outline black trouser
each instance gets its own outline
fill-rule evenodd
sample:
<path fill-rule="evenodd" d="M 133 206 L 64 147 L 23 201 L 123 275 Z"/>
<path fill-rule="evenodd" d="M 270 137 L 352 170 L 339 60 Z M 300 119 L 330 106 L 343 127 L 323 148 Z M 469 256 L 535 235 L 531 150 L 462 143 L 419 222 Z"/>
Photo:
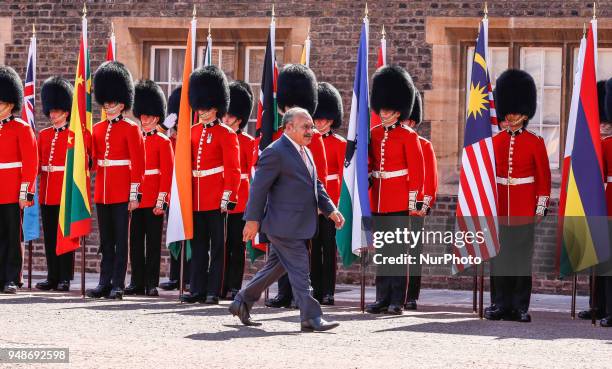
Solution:
<path fill-rule="evenodd" d="M 336 230 L 334 222 L 321 214 L 319 217 L 319 226 L 318 233 L 312 240 L 312 245 L 310 261 L 310 275 L 313 291 L 313 297 L 318 300 L 327 295 L 334 295 L 335 290 L 336 268 L 336 251 L 337 247 L 335 238 Z"/>
<path fill-rule="evenodd" d="M 186 255 L 179 251 L 179 258 L 175 258 L 171 253 L 170 256 L 170 270 L 169 281 L 176 281 L 178 284 L 180 280 L 180 257 L 182 256 L 184 260 L 183 267 L 183 283 L 189 283 L 190 269 L 191 259 L 187 261 Z M 185 248 L 187 247 L 185 244 Z"/>
<path fill-rule="evenodd" d="M 406 298 L 406 290 L 407 284 L 406 271 L 406 267 L 395 268 L 388 265 L 384 267 L 386 272 L 380 275 L 378 273 L 375 279 L 376 285 L 376 300 L 385 303 L 383 304 L 404 305 Z M 409 215 L 409 211 L 398 211 L 400 212 L 382 213 L 376 213 L 372 215 L 376 217 L 398 217 L 397 221 L 393 221 L 385 222 L 384 227 L 384 231 L 393 231 L 397 228 L 404 226 L 405 220 Z M 376 251 L 381 253 L 385 256 L 397 256 L 405 253 L 405 249 L 402 244 L 398 245 L 386 246 Z M 375 225 L 375 230 L 381 230 Z"/>
<path fill-rule="evenodd" d="M 230 290 L 240 290 L 242 286 L 242 282 L 244 273 L 245 259 L 245 244 L 242 239 L 242 232 L 246 222 L 242 218 L 244 213 L 236 213 L 232 214 L 228 214 L 227 221 L 227 234 L 225 260 L 225 274 L 223 292 L 223 296 Z"/>
<path fill-rule="evenodd" d="M 99 284 L 107 287 L 111 286 L 113 287 L 124 288 L 128 257 L 128 225 L 129 221 L 128 202 L 123 203 L 109 204 L 96 204 L 98 217 L 98 222 L 100 234 L 100 248 L 102 255 Z"/>
<path fill-rule="evenodd" d="M 420 257 L 423 247 L 420 236 L 415 246 L 411 245 L 410 244 L 409 255 L 415 258 L 415 263 L 408 266 L 408 279 L 407 300 L 418 300 L 420 294 L 422 266 L 420 262 Z M 411 232 L 418 232 L 422 230 L 425 218 L 420 216 L 412 216 L 410 219 Z"/>
<path fill-rule="evenodd" d="M 153 207 L 148 208 L 138 208 L 132 212 L 130 224 L 130 251 L 131 273 L 131 284 L 138 288 L 154 289 L 159 283 L 160 265 L 161 243 L 162 239 L 163 215 L 159 216 L 153 213 Z"/>
<path fill-rule="evenodd" d="M 220 210 L 211 210 L 209 211 L 197 211 L 193 213 L 194 223 L 194 237 L 191 243 L 192 253 L 192 260 L 190 282 L 190 290 L 192 294 L 205 294 L 209 296 L 220 296 L 224 271 L 224 222 L 225 214 L 220 212 Z"/>
<path fill-rule="evenodd" d="M 534 224 L 526 224 L 524 225 L 508 226 L 500 225 L 500 251 L 498 255 L 491 259 L 492 280 L 494 284 L 495 288 L 494 298 L 493 302 L 503 310 L 510 311 L 514 310 L 526 312 L 529 307 L 532 288 L 532 279 L 531 272 L 534 241 Z"/>
<path fill-rule="evenodd" d="M 18 203 L 12 203 L 8 204 L 0 204 L 0 288 L 6 283 L 12 282 L 16 284 L 20 284 L 20 274 L 22 266 L 21 239 L 21 212 Z"/>
<path fill-rule="evenodd" d="M 42 224 L 44 236 L 45 253 L 47 265 L 47 280 L 53 284 L 60 282 L 70 281 L 72 279 L 74 259 L 74 251 L 57 256 L 56 251 L 59 214 L 60 205 L 40 205 L 41 212 Z"/>

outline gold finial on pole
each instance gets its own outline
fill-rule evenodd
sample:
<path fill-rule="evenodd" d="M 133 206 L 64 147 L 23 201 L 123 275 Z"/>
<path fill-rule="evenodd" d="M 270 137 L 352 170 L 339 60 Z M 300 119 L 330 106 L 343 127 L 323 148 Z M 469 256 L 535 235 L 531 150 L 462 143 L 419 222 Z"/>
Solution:
<path fill-rule="evenodd" d="M 368 10 L 368 6 L 366 1 L 365 5 L 365 9 L 364 13 L 366 18 L 367 18 L 369 13 Z"/>
<path fill-rule="evenodd" d="M 583 23 L 583 38 L 586 37 L 587 27 L 586 28 L 586 23 Z"/>
<path fill-rule="evenodd" d="M 307 40 L 310 40 L 310 29 L 311 31 L 310 25 L 309 25 L 307 33 Z"/>
<path fill-rule="evenodd" d="M 484 7 L 484 19 L 487 19 L 488 17 L 488 6 L 487 2 L 485 2 Z"/>
<path fill-rule="evenodd" d="M 196 17 L 197 12 L 196 11 L 196 4 L 193 4 L 193 7 L 192 16 L 194 20 Z"/>
<path fill-rule="evenodd" d="M 36 34 L 35 24 L 33 24 L 32 27 L 33 36 L 37 35 Z"/>
<path fill-rule="evenodd" d="M 597 9 L 596 2 L 594 2 L 593 5 L 593 18 L 594 20 L 597 19 Z"/>
<path fill-rule="evenodd" d="M 115 34 L 114 29 L 114 22 L 111 21 L 111 35 L 113 38 Z"/>
<path fill-rule="evenodd" d="M 208 37 L 212 36 L 211 35 L 211 24 L 209 21 L 208 30 Z"/>
<path fill-rule="evenodd" d="M 83 6 L 83 17 L 84 19 L 87 15 L 86 1 L 85 3 L 84 1 Z"/>
<path fill-rule="evenodd" d="M 382 38 L 383 39 L 385 39 L 386 33 L 384 24 L 383 23 L 381 32 Z"/>
<path fill-rule="evenodd" d="M 271 15 L 273 19 L 275 16 L 275 6 L 273 2 L 272 6 Z"/>

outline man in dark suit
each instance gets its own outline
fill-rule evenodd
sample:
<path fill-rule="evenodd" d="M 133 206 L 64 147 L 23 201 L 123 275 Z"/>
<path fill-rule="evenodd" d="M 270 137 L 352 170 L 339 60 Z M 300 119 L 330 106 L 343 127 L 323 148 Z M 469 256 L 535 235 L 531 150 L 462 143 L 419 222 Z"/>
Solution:
<path fill-rule="evenodd" d="M 338 322 L 328 322 L 323 319 L 320 304 L 310 295 L 309 260 L 306 242 L 316 234 L 318 221 L 318 210 L 334 222 L 337 229 L 344 225 L 344 219 L 331 200 L 317 176 L 316 167 L 307 146 L 312 139 L 314 126 L 312 119 L 307 111 L 301 108 L 290 108 L 283 117 L 283 124 L 285 128 L 283 136 L 265 149 L 259 159 L 250 192 L 244 218 L 246 223 L 243 233 L 244 241 L 253 240 L 258 230 L 265 234 L 270 241 L 269 257 L 265 265 L 237 295 L 229 309 L 232 314 L 238 316 L 244 325 L 260 325 L 251 320 L 249 311 L 265 289 L 287 272 L 292 286 L 294 297 L 300 309 L 301 327 L 302 331 L 325 331 L 339 326 Z"/>

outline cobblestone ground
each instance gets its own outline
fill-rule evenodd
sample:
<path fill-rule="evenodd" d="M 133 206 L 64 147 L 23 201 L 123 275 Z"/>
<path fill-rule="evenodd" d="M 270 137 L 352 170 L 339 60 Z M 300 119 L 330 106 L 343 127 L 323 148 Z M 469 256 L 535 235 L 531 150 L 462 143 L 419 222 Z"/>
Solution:
<path fill-rule="evenodd" d="M 217 306 L 178 304 L 175 293 L 164 292 L 160 298 L 128 297 L 124 301 L 84 300 L 75 292 L 69 295 L 54 293 L 30 292 L 26 290 L 15 296 L 0 295 L 0 347 L 67 347 L 70 351 L 70 367 L 77 368 L 178 368 L 402 368 L 415 367 L 450 368 L 463 367 L 510 368 L 610 368 L 612 360 L 612 329 L 592 328 L 589 322 L 570 320 L 566 312 L 534 311 L 532 324 L 480 321 L 469 308 L 444 305 L 423 305 L 417 311 L 398 316 L 372 316 L 359 313 L 355 301 L 342 301 L 338 306 L 323 308 L 327 317 L 342 322 L 338 329 L 325 333 L 300 333 L 298 311 L 285 309 L 270 309 L 257 304 L 253 312 L 254 318 L 262 322 L 262 327 L 244 327 L 227 312 L 229 302 L 223 301 Z M 68 364 L 45 364 L 44 367 L 66 367 Z"/>

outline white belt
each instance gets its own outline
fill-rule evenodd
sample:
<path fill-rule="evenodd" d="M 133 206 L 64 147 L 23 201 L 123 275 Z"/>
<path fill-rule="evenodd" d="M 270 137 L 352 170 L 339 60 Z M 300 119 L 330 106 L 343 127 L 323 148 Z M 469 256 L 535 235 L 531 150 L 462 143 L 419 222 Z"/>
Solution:
<path fill-rule="evenodd" d="M 22 166 L 22 162 L 10 162 L 8 163 L 0 163 L 0 169 L 6 169 L 21 168 Z"/>
<path fill-rule="evenodd" d="M 217 167 L 205 170 L 193 170 L 192 173 L 193 177 L 198 178 L 204 177 L 212 175 L 223 172 L 224 171 L 224 167 L 222 166 L 218 166 L 220 167 Z"/>
<path fill-rule="evenodd" d="M 64 166 L 55 166 L 51 165 L 49 166 L 42 166 L 41 168 L 43 172 L 62 172 L 66 169 L 65 168 Z"/>
<path fill-rule="evenodd" d="M 153 175 L 160 174 L 160 173 L 159 169 L 147 169 L 149 170 L 145 170 L 145 175 Z"/>
<path fill-rule="evenodd" d="M 104 160 L 99 159 L 97 162 L 98 166 L 104 167 L 121 166 L 128 166 L 132 163 L 131 162 L 130 160 L 118 160 L 102 159 Z"/>
<path fill-rule="evenodd" d="M 242 173 L 240 177 L 242 179 L 240 180 L 245 180 L 249 179 L 249 175 L 244 173 Z"/>
<path fill-rule="evenodd" d="M 606 180 L 607 183 L 612 183 L 612 176 L 608 176 Z"/>
<path fill-rule="evenodd" d="M 326 178 L 327 181 L 335 180 L 339 179 L 339 175 L 337 174 L 330 174 L 332 175 L 327 175 Z"/>
<path fill-rule="evenodd" d="M 386 179 L 404 176 L 408 174 L 408 170 L 406 169 L 400 169 L 402 170 L 390 171 L 373 171 L 371 175 L 375 178 Z"/>
<path fill-rule="evenodd" d="M 511 178 L 497 177 L 496 176 L 496 181 L 498 184 L 505 185 L 517 185 L 533 183 L 535 182 L 535 180 L 533 176 L 528 176 L 530 177 L 517 178 L 509 177 Z"/>

